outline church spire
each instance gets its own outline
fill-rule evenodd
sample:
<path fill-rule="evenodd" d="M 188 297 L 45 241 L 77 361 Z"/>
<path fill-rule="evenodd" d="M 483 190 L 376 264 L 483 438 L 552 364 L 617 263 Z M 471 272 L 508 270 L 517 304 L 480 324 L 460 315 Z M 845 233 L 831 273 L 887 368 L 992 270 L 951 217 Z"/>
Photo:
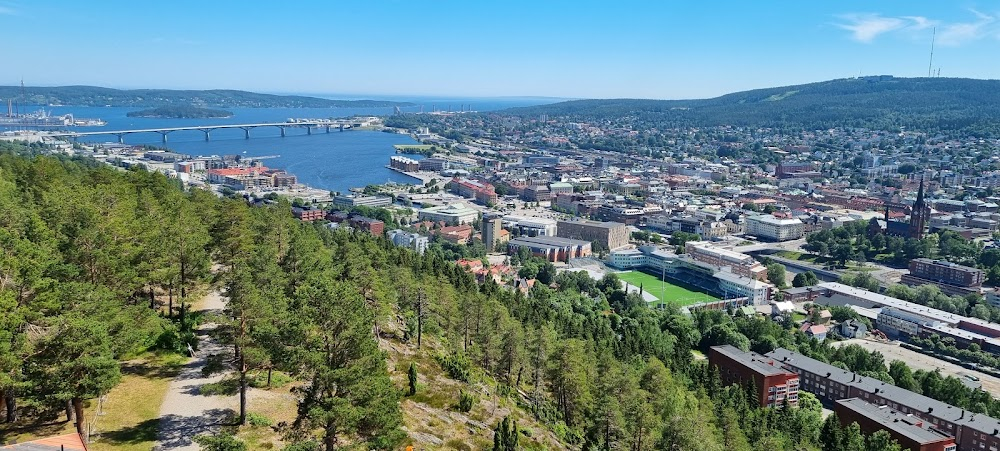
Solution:
<path fill-rule="evenodd" d="M 924 207 L 924 178 L 922 175 L 921 179 L 916 200 L 914 204 L 914 208 L 920 207 Z"/>

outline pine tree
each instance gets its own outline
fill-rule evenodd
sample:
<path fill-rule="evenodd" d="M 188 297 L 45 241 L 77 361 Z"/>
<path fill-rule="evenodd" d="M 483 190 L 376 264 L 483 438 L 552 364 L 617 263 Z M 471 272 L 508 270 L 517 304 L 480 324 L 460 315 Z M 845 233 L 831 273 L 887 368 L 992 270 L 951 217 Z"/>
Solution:
<path fill-rule="evenodd" d="M 412 396 L 416 394 L 417 388 L 417 371 L 414 363 L 411 362 L 408 371 L 408 379 L 409 387 L 408 396 Z"/>

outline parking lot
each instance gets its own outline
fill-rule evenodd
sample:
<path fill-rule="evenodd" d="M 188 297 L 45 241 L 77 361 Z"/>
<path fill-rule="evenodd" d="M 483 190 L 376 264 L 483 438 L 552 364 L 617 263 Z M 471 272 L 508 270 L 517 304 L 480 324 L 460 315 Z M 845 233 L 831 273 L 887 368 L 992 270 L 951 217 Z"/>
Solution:
<path fill-rule="evenodd" d="M 1000 397 L 1000 378 L 995 377 L 981 372 L 964 368 L 958 365 L 910 350 L 899 346 L 897 341 L 888 342 L 863 339 L 851 339 L 834 343 L 833 346 L 844 346 L 850 344 L 857 344 L 870 351 L 879 351 L 884 357 L 887 365 L 894 360 L 900 360 L 906 362 L 911 369 L 915 370 L 919 369 L 929 371 L 940 369 L 943 376 L 951 376 L 962 378 L 966 375 L 971 375 L 978 378 L 982 385 L 982 389 L 988 392 L 995 397 Z"/>

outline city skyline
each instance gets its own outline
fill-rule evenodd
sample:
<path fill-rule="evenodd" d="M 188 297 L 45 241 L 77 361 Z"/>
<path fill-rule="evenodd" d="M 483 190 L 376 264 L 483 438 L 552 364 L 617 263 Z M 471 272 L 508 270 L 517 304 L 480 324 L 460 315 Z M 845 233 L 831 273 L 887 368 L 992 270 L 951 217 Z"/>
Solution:
<path fill-rule="evenodd" d="M 179 2 L 163 8 L 140 7 L 124 2 L 78 3 L 58 1 L 40 3 L 0 0 L 0 27 L 20 42 L 4 53 L 8 68 L 0 84 L 25 83 L 32 86 L 93 85 L 117 88 L 236 89 L 261 92 L 384 97 L 429 96 L 478 97 L 533 96 L 568 98 L 706 98 L 743 90 L 804 83 L 863 75 L 926 76 L 929 72 L 946 77 L 997 78 L 1000 63 L 991 57 L 1000 46 L 1000 5 L 920 2 L 872 4 L 856 1 L 827 5 L 688 5 L 582 2 L 506 2 L 501 5 L 449 2 L 393 2 L 376 5 L 316 4 L 263 8 L 231 2 Z M 934 59 L 930 62 L 931 40 L 936 33 Z"/>

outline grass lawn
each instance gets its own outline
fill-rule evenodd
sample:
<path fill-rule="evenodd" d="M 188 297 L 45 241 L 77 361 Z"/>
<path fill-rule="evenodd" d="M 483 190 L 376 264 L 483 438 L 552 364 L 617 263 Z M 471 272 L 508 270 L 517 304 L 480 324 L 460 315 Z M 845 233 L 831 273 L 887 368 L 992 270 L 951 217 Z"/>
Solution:
<path fill-rule="evenodd" d="M 122 450 L 135 451 L 152 449 L 156 437 L 159 409 L 172 378 L 176 375 L 186 359 L 182 355 L 172 354 L 155 355 L 150 354 L 139 360 L 125 363 L 122 370 L 124 375 L 121 383 L 109 392 L 104 403 L 101 407 L 101 415 L 97 415 L 98 402 L 94 399 L 85 413 L 88 424 L 95 419 L 97 436 L 92 437 L 89 449 L 93 451 L 112 450 Z"/>
<path fill-rule="evenodd" d="M 658 277 L 654 276 L 638 271 L 628 271 L 630 272 L 617 273 L 618 277 L 630 284 L 638 287 L 641 283 L 644 291 L 652 295 L 662 302 L 670 302 L 677 303 L 681 305 L 689 305 L 702 302 L 717 300 L 717 298 L 708 294 L 692 290 L 667 282 L 661 282 Z"/>

